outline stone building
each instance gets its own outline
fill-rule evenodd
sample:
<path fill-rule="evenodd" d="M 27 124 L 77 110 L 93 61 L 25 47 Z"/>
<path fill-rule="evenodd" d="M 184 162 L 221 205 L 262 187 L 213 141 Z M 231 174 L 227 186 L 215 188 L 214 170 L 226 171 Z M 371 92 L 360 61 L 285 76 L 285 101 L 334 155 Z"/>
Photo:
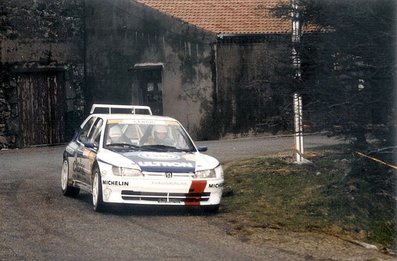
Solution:
<path fill-rule="evenodd" d="M 208 0 L 204 1 L 186 0 L 111 0 L 88 0 L 87 8 L 87 89 L 93 91 L 88 97 L 94 101 L 108 102 L 116 99 L 126 103 L 149 104 L 156 112 L 172 116 L 181 121 L 195 137 L 201 139 L 216 138 L 228 132 L 245 132 L 260 126 L 264 119 L 280 118 L 279 103 L 287 99 L 277 85 L 278 67 L 282 59 L 289 59 L 292 26 L 290 22 L 273 16 L 270 10 L 279 4 L 279 0 Z M 109 95 L 109 89 L 115 90 Z"/>
<path fill-rule="evenodd" d="M 84 8 L 83 1 L 58 0 L 54 1 L 14 0 L 1 0 L 0 9 L 1 14 L 0 27 L 0 69 L 0 147 L 23 147 L 44 144 L 55 144 L 64 142 L 66 138 L 71 136 L 76 125 L 73 120 L 82 113 L 84 102 L 83 98 L 84 78 L 84 22 L 83 18 Z"/>
<path fill-rule="evenodd" d="M 68 139 L 81 118 L 85 116 L 92 103 L 142 104 L 151 106 L 154 113 L 167 115 L 177 118 L 196 139 L 216 138 L 228 132 L 246 132 L 258 126 L 266 119 L 279 116 L 275 104 L 284 101 L 283 93 L 277 90 L 276 82 L 278 66 L 289 49 L 291 23 L 272 16 L 270 10 L 278 4 L 278 0 L 109 0 L 20 0 L 16 1 L 2 0 L 0 32 L 1 45 L 0 114 L 0 146 L 24 146 L 61 143 Z"/>

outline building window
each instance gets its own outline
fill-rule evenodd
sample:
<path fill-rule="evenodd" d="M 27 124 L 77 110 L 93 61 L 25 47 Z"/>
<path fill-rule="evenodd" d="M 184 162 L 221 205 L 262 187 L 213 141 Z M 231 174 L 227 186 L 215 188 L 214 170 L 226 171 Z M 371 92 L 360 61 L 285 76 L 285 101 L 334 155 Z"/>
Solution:
<path fill-rule="evenodd" d="M 137 91 L 139 104 L 143 105 L 150 106 L 154 115 L 163 115 L 163 96 L 162 73 L 163 65 L 135 65 L 134 68 L 135 76 L 138 89 Z"/>

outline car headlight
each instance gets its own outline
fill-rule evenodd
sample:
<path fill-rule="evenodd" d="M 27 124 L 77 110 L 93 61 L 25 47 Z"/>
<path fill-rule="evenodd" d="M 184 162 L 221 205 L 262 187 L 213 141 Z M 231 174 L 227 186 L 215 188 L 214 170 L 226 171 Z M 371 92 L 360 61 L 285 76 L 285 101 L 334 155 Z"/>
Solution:
<path fill-rule="evenodd" d="M 223 169 L 221 165 L 219 165 L 219 166 L 213 169 L 205 170 L 200 170 L 195 172 L 195 178 L 223 178 Z"/>
<path fill-rule="evenodd" d="M 113 166 L 112 169 L 113 175 L 118 176 L 122 176 L 135 177 L 142 176 L 142 172 L 141 171 L 137 169 L 127 168 Z"/>
<path fill-rule="evenodd" d="M 223 169 L 221 165 L 219 165 L 219 166 L 215 168 L 216 177 L 219 178 L 224 178 L 224 174 Z"/>

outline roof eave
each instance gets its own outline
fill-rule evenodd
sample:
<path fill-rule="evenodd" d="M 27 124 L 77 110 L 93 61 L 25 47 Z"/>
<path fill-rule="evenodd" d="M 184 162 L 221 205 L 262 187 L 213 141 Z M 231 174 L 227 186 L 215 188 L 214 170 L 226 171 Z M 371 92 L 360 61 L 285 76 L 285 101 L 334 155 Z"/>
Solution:
<path fill-rule="evenodd" d="M 217 37 L 221 39 L 227 37 L 245 37 L 260 36 L 277 35 L 289 35 L 292 33 L 290 32 L 255 32 L 253 33 L 217 33 Z"/>

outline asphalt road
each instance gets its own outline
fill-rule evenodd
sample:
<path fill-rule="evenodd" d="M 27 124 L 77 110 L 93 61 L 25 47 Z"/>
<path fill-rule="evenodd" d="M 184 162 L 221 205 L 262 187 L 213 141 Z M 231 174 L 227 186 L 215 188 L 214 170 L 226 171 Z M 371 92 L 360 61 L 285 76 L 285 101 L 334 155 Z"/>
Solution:
<path fill-rule="evenodd" d="M 201 146 L 207 146 L 208 148 L 207 154 L 214 156 L 224 163 L 230 161 L 248 158 L 255 156 L 265 155 L 277 153 L 289 153 L 293 156 L 294 141 L 294 137 L 290 136 L 255 136 L 251 137 L 234 139 L 228 139 L 213 141 L 207 141 L 197 142 L 196 145 Z M 340 140 L 321 135 L 308 135 L 303 138 L 305 150 L 315 147 L 332 145 L 343 142 Z"/>
<path fill-rule="evenodd" d="M 82 193 L 75 199 L 62 196 L 60 186 L 60 173 L 64 146 L 58 146 L 0 151 L 0 260 L 171 260 L 289 260 L 304 259 L 303 255 L 273 247 L 257 246 L 243 242 L 229 235 L 213 222 L 213 217 L 177 208 L 117 208 L 107 213 L 96 213 L 91 210 L 90 195 Z M 289 150 L 293 142 L 292 137 L 276 138 L 255 137 L 257 138 L 201 142 L 198 144 L 209 146 L 208 154 L 216 156 L 223 162 L 254 156 Z M 310 136 L 305 139 L 308 147 L 331 144 L 335 142 L 324 137 Z"/>

